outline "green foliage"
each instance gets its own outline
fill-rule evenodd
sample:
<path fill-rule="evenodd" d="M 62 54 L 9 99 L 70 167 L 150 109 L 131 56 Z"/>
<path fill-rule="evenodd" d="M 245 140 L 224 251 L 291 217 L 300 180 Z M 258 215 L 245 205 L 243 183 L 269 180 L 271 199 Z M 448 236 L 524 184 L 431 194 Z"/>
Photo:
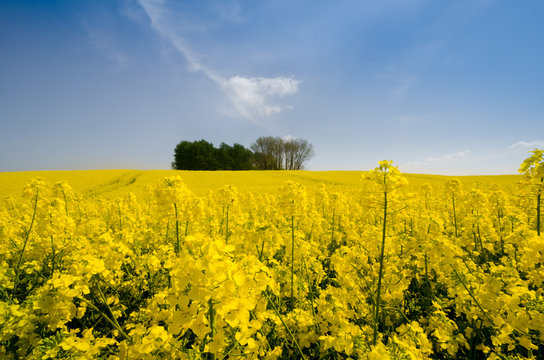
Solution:
<path fill-rule="evenodd" d="M 269 137 L 259 137 L 251 146 L 251 150 L 237 143 L 231 146 L 222 142 L 217 149 L 212 144 L 204 140 L 190 142 L 182 141 L 176 146 L 172 168 L 176 170 L 290 170 L 299 170 L 304 169 L 305 163 L 313 157 L 315 153 L 313 147 L 307 140 L 299 138 L 288 139 L 268 136 Z"/>
<path fill-rule="evenodd" d="M 183 141 L 176 146 L 174 156 L 174 162 L 172 162 L 172 168 L 178 170 L 249 170 L 253 168 L 252 163 L 252 152 L 241 145 L 236 143 L 232 146 L 221 142 L 220 148 L 215 148 L 212 143 L 202 140 L 193 142 Z"/>
<path fill-rule="evenodd" d="M 221 170 L 250 170 L 253 168 L 252 161 L 253 157 L 253 153 L 248 149 L 241 145 L 236 143 L 232 146 L 221 142 L 219 149 L 217 149 L 219 164 Z"/>

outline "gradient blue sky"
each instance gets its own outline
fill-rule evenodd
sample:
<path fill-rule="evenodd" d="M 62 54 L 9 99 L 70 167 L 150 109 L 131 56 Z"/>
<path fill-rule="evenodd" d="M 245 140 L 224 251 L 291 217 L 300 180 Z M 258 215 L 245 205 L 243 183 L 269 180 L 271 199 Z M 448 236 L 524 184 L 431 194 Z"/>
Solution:
<path fill-rule="evenodd" d="M 539 0 L 510 1 L 474 0 L 399 0 L 347 1 L 285 0 L 255 1 L 216 0 L 208 1 L 108 0 L 79 1 L 63 0 L 0 0 L 0 171 L 127 168 L 146 169 L 169 169 L 175 145 L 180 141 L 205 139 L 217 145 L 222 142 L 249 145 L 260 135 L 303 137 L 313 144 L 317 154 L 308 164 L 309 170 L 366 170 L 375 167 L 379 160 L 392 158 L 403 172 L 446 174 L 514 174 L 530 149 L 544 147 L 544 2 Z"/>

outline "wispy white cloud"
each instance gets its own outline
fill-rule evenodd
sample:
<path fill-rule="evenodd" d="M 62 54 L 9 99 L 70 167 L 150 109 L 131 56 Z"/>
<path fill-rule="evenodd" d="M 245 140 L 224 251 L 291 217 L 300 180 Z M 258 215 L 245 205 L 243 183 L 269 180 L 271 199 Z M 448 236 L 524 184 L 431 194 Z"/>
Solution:
<path fill-rule="evenodd" d="M 414 161 L 406 163 L 406 167 L 415 168 L 422 168 L 445 163 L 452 161 L 461 159 L 465 159 L 470 154 L 469 150 L 462 151 L 448 154 L 438 157 L 428 157 L 423 160 Z"/>
<path fill-rule="evenodd" d="M 298 138 L 294 137 L 293 136 L 288 134 L 288 135 L 283 136 L 282 139 L 283 140 L 287 142 L 293 141 L 297 139 Z"/>
<path fill-rule="evenodd" d="M 198 53 L 192 49 L 189 43 L 168 24 L 169 11 L 162 0 L 136 0 L 148 16 L 152 29 L 164 39 L 186 59 L 190 71 L 201 72 L 211 80 L 217 84 L 230 101 L 239 114 L 253 121 L 257 117 L 264 117 L 280 113 L 286 108 L 279 100 L 285 96 L 297 94 L 300 81 L 292 77 L 249 77 L 238 75 L 230 77 L 225 77 L 219 74 L 213 69 L 206 66 L 201 59 Z M 240 16 L 237 8 L 233 13 L 222 9 L 224 16 L 234 17 L 239 20 Z"/>
<path fill-rule="evenodd" d="M 228 96 L 236 108 L 245 116 L 250 118 L 254 113 L 263 116 L 268 116 L 282 111 L 282 107 L 272 104 L 271 100 L 275 98 L 281 98 L 290 95 L 295 94 L 298 90 L 299 81 L 291 77 L 281 77 L 271 78 L 257 77 L 251 78 L 238 76 L 234 76 L 227 80 L 220 83 L 223 90 Z"/>
<path fill-rule="evenodd" d="M 513 144 L 508 147 L 509 150 L 520 150 L 524 151 L 531 150 L 537 148 L 544 148 L 544 140 L 536 140 L 534 141 L 527 142 L 523 141 L 520 141 Z"/>
<path fill-rule="evenodd" d="M 221 80 L 219 76 L 215 74 L 212 70 L 205 67 L 202 63 L 199 57 L 184 40 L 182 37 L 178 36 L 166 22 L 169 15 L 168 9 L 163 5 L 164 1 L 160 0 L 137 0 L 138 3 L 142 8 L 146 14 L 150 22 L 151 28 L 159 35 L 166 40 L 180 53 L 186 58 L 189 66 L 189 70 L 202 72 L 211 79 L 217 82 Z"/>

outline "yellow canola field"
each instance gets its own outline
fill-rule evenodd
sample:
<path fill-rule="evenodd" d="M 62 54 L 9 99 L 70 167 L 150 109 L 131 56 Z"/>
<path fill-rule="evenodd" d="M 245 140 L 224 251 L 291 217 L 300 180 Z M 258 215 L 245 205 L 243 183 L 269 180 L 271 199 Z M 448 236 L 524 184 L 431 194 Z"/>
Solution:
<path fill-rule="evenodd" d="M 544 170 L 543 152 L 536 152 L 520 168 L 526 175 L 487 177 L 449 177 L 403 174 L 388 160 L 369 172 L 205 172 L 124 170 L 14 173 L 0 173 L 0 359 L 486 359 L 543 359 L 544 351 L 544 238 L 540 207 Z"/>
<path fill-rule="evenodd" d="M 138 194 L 144 192 L 147 185 L 154 185 L 157 181 L 166 177 L 180 176 L 192 192 L 199 193 L 205 193 L 209 191 L 215 191 L 228 184 L 235 186 L 240 192 L 275 192 L 282 185 L 289 180 L 298 182 L 309 188 L 315 188 L 323 184 L 335 190 L 356 190 L 362 186 L 362 171 L 187 171 L 165 170 L 81 170 L 79 171 L 42 171 L 20 172 L 0 172 L 0 200 L 6 196 L 19 197 L 22 193 L 24 186 L 30 181 L 37 178 L 41 178 L 50 183 L 61 181 L 68 183 L 75 191 L 87 196 L 117 196 L 131 192 Z M 414 174 L 406 174 L 409 184 L 417 186 L 426 183 L 433 185 L 443 185 L 448 179 L 457 178 L 462 184 L 470 184 L 475 183 L 488 184 L 513 185 L 520 181 L 521 175 L 471 176 L 450 177 L 446 176 Z"/>

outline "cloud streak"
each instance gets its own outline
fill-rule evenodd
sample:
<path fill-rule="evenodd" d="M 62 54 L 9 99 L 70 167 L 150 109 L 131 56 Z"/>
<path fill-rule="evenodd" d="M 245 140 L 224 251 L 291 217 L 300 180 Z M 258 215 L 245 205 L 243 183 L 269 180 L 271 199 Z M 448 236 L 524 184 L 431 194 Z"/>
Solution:
<path fill-rule="evenodd" d="M 136 0 L 149 18 L 151 27 L 156 33 L 171 44 L 186 60 L 189 66 L 189 70 L 195 72 L 201 72 L 218 86 L 230 101 L 239 114 L 252 121 L 257 117 L 265 117 L 280 113 L 285 109 L 279 100 L 287 96 L 297 94 L 300 82 L 293 77 L 247 77 L 239 75 L 228 77 L 223 77 L 214 70 L 204 65 L 198 53 L 193 50 L 190 45 L 169 26 L 167 20 L 169 13 L 162 0 Z"/>
<path fill-rule="evenodd" d="M 521 150 L 526 151 L 531 150 L 537 148 L 544 148 L 544 140 L 536 140 L 534 141 L 527 142 L 523 141 L 520 141 L 513 144 L 508 147 L 509 150 Z"/>
<path fill-rule="evenodd" d="M 409 162 L 405 165 L 408 167 L 415 167 L 419 168 L 428 166 L 433 165 L 445 163 L 451 161 L 467 158 L 470 152 L 469 150 L 464 150 L 466 151 L 457 152 L 449 154 L 439 157 L 429 157 L 423 160 Z"/>

